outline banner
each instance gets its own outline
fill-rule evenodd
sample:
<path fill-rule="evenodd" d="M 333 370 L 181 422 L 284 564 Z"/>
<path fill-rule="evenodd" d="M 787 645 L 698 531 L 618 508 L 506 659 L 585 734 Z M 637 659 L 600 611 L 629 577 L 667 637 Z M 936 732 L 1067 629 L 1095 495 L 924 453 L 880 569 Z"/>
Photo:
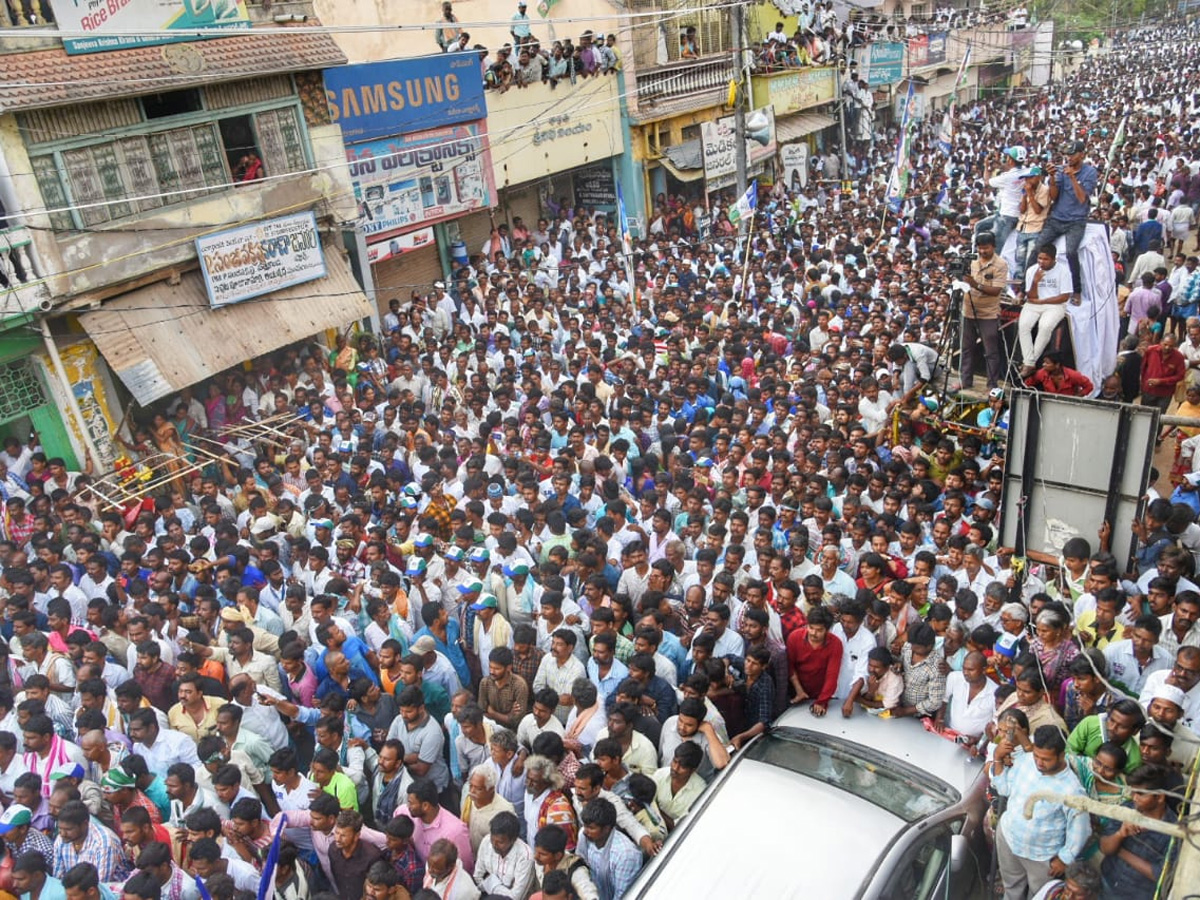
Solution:
<path fill-rule="evenodd" d="M 496 204 L 491 164 L 485 144 L 486 131 L 482 122 L 393 137 L 392 139 L 347 146 L 346 152 L 359 210 L 359 226 L 369 241 L 418 227 L 423 227 Z"/>
<path fill-rule="evenodd" d="M 400 256 L 412 251 L 436 245 L 436 238 L 433 228 L 429 227 L 397 236 L 377 243 L 368 245 L 367 250 L 368 263 L 372 264 Z"/>
<path fill-rule="evenodd" d="M 325 277 L 327 273 L 315 216 L 312 212 L 303 212 L 196 238 L 195 245 L 211 306 L 215 309 L 292 286 Z"/>
<path fill-rule="evenodd" d="M 245 0 L 49 0 L 59 30 L 63 32 L 86 32 L 87 37 L 63 37 L 63 43 L 66 54 L 73 55 L 177 42 L 202 40 L 216 35 L 202 36 L 187 32 L 197 29 L 249 29 L 250 22 Z M 160 33 L 133 36 L 126 33 L 139 31 Z"/>
<path fill-rule="evenodd" d="M 904 44 L 900 42 L 877 42 L 857 50 L 858 76 L 867 81 L 869 87 L 876 87 L 896 83 L 903 77 Z"/>
<path fill-rule="evenodd" d="M 826 66 L 752 76 L 752 99 L 754 106 L 760 108 L 773 107 L 777 115 L 785 115 L 811 108 L 836 99 L 836 79 L 834 67 Z"/>
<path fill-rule="evenodd" d="M 933 65 L 942 63 L 946 61 L 947 51 L 947 33 L 932 33 L 928 35 L 925 65 Z"/>
<path fill-rule="evenodd" d="M 572 185 L 576 209 L 582 207 L 599 209 L 605 211 L 613 209 L 618 205 L 618 190 L 613 175 L 611 163 L 605 162 L 575 171 L 572 176 Z"/>
<path fill-rule="evenodd" d="M 910 69 L 914 69 L 922 67 L 926 65 L 929 47 L 929 37 L 926 35 L 919 35 L 908 40 L 907 45 Z"/>
<path fill-rule="evenodd" d="M 708 192 L 732 185 L 737 178 L 736 159 L 736 126 L 734 115 L 711 122 L 701 123 L 701 134 L 704 168 Z M 747 121 L 756 116 L 764 116 L 767 121 L 767 128 L 756 131 L 746 128 L 747 169 L 762 165 L 776 154 L 774 109 L 770 106 L 748 113 Z"/>
<path fill-rule="evenodd" d="M 809 148 L 807 143 L 801 141 L 782 145 L 780 149 L 780 155 L 783 171 L 783 179 L 789 190 L 794 191 L 802 191 L 808 184 L 808 170 Z"/>
<path fill-rule="evenodd" d="M 432 129 L 458 123 L 484 119 L 487 115 L 478 54 L 473 51 L 335 67 L 324 70 L 325 93 L 332 121 L 340 125 L 344 142 L 350 143 Z"/>

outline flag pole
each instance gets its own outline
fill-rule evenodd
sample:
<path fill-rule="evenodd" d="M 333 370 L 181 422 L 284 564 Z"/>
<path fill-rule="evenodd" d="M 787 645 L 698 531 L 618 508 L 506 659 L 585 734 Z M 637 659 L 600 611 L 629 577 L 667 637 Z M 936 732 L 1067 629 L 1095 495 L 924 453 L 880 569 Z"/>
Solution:
<path fill-rule="evenodd" d="M 745 302 L 748 293 L 749 275 L 749 262 L 752 245 L 754 225 L 757 209 L 757 204 L 750 209 L 750 216 L 746 230 L 746 244 L 744 256 L 742 288 L 742 302 Z"/>

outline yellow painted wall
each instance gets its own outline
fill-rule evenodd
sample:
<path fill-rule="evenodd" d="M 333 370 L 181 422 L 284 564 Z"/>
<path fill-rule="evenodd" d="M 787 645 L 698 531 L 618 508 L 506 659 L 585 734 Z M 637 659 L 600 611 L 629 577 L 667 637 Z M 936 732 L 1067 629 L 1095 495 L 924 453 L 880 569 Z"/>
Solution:
<path fill-rule="evenodd" d="M 553 88 L 543 84 L 521 89 L 514 88 L 502 94 L 487 91 L 488 123 L 495 183 L 498 189 L 527 182 L 624 153 L 617 80 L 614 76 L 600 76 Z"/>

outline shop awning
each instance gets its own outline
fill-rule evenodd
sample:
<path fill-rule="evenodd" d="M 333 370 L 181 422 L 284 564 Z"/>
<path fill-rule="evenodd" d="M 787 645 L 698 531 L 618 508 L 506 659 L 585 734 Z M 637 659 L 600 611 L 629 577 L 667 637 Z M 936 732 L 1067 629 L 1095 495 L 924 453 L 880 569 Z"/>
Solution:
<path fill-rule="evenodd" d="M 700 139 L 693 139 L 679 144 L 664 148 L 664 155 L 659 161 L 677 180 L 687 182 L 704 179 L 703 153 Z"/>
<path fill-rule="evenodd" d="M 79 316 L 82 325 L 110 366 L 140 404 L 144 406 L 244 362 L 331 328 L 340 328 L 371 315 L 371 304 L 352 274 L 349 263 L 336 245 L 325 245 L 326 277 L 229 306 L 212 310 L 200 271 L 184 274 L 176 286 L 163 282 L 130 292 L 96 310 Z"/>
<path fill-rule="evenodd" d="M 837 120 L 829 115 L 817 112 L 804 112 L 786 116 L 777 117 L 775 122 L 777 142 L 781 144 L 793 141 L 806 136 L 820 131 L 834 124 Z"/>

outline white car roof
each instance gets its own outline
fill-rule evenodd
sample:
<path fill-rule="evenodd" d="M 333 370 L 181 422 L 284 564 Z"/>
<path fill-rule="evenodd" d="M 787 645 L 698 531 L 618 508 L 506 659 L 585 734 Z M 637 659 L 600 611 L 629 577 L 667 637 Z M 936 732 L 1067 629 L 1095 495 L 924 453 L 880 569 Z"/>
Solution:
<path fill-rule="evenodd" d="M 717 790 L 701 815 L 683 820 L 683 830 L 664 851 L 670 855 L 626 897 L 671 898 L 706 897 L 785 898 L 835 900 L 855 897 L 869 873 L 870 854 L 863 855 L 862 848 L 870 848 L 871 854 L 881 852 L 906 825 L 902 819 L 873 804 L 837 787 L 758 761 L 745 760 Z M 864 865 L 847 865 L 848 856 L 858 856 Z"/>

